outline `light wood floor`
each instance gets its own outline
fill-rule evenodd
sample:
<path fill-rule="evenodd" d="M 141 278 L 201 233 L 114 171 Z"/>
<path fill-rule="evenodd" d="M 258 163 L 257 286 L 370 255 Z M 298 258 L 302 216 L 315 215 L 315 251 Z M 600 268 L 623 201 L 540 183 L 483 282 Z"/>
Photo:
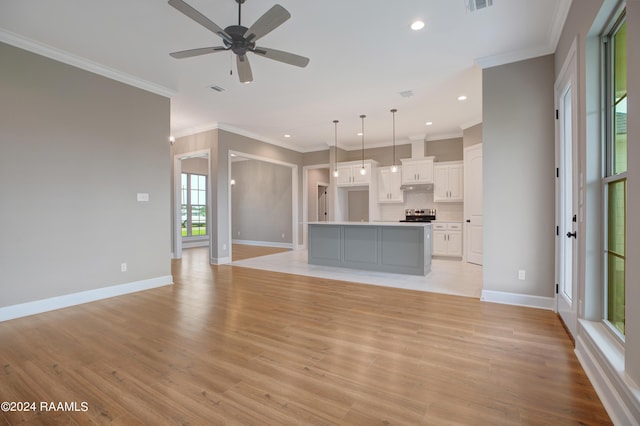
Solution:
<path fill-rule="evenodd" d="M 0 412 L 0 424 L 193 424 L 284 425 L 288 424 L 405 425 L 601 425 L 611 423 L 574 354 L 571 343 L 554 312 L 486 303 L 470 298 L 289 275 L 232 266 L 208 266 L 206 250 L 184 250 L 184 259 L 173 263 L 175 285 L 0 323 L 0 401 L 88 402 L 87 412 Z"/>

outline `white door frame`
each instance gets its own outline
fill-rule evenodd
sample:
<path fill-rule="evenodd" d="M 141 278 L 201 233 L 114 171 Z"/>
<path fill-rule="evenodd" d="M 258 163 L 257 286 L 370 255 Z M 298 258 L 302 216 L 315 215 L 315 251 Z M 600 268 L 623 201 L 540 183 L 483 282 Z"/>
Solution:
<path fill-rule="evenodd" d="M 474 196 L 470 189 L 471 185 L 470 183 L 473 179 L 477 179 L 477 176 L 472 176 L 468 166 L 469 156 L 468 152 L 479 149 L 482 153 L 482 143 L 480 143 L 464 148 L 464 193 L 465 200 L 464 207 L 464 216 L 465 220 L 463 238 L 463 260 L 467 262 L 482 265 L 483 263 L 482 253 L 479 255 L 472 255 L 473 251 L 471 249 L 473 242 L 472 237 L 473 227 L 482 226 L 482 216 L 478 221 L 478 217 L 473 216 L 472 213 L 469 200 Z M 481 201 L 483 195 L 481 193 Z"/>
<path fill-rule="evenodd" d="M 209 246 L 209 251 L 211 256 L 211 250 L 213 238 L 212 237 L 213 232 L 211 226 L 213 213 L 211 207 L 211 189 L 213 186 L 213 178 L 211 175 L 211 157 L 209 149 L 205 149 L 178 154 L 174 155 L 174 222 L 173 226 L 174 240 L 174 249 L 173 254 L 175 259 L 180 259 L 182 255 L 181 211 L 181 185 L 182 161 L 191 158 L 207 158 L 208 169 L 207 190 L 207 215 Z"/>
<path fill-rule="evenodd" d="M 228 173 L 227 180 L 230 184 L 232 177 L 232 162 L 234 156 L 250 159 L 283 166 L 287 167 L 291 169 L 292 195 L 292 203 L 291 207 L 292 211 L 291 231 L 292 239 L 292 248 L 295 249 L 298 247 L 298 187 L 298 165 L 266 157 L 263 157 L 239 151 L 229 150 L 227 154 Z M 229 261 L 233 261 L 232 252 L 232 245 L 233 241 L 232 236 L 232 195 L 230 190 L 227 191 L 228 215 L 228 225 L 229 257 Z"/>
<path fill-rule="evenodd" d="M 554 97 L 557 111 L 555 144 L 556 156 L 556 247 L 555 254 L 556 298 L 556 310 L 572 336 L 576 335 L 579 299 L 578 276 L 578 236 L 569 236 L 578 230 L 582 218 L 578 203 L 579 162 L 578 141 L 578 99 L 579 95 L 577 73 L 577 40 L 574 39 L 554 87 Z M 568 94 L 571 102 L 566 104 Z"/>
<path fill-rule="evenodd" d="M 302 248 L 307 247 L 307 240 L 308 236 L 307 232 L 308 212 L 308 175 L 310 170 L 319 169 L 327 169 L 331 172 L 331 165 L 328 163 L 323 164 L 303 166 L 302 171 L 302 219 L 301 221 L 303 237 Z M 329 197 L 327 201 L 329 210 L 327 211 L 332 212 L 331 207 L 333 200 L 331 197 L 331 184 L 329 184 Z M 329 220 L 333 220 L 331 213 L 329 216 Z"/>

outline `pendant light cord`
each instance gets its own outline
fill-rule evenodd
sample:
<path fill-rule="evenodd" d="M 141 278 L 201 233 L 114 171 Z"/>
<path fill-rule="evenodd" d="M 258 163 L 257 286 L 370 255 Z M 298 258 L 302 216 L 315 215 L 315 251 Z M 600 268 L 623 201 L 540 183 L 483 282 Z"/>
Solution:
<path fill-rule="evenodd" d="M 362 169 L 364 169 L 365 168 L 364 163 L 364 118 L 366 118 L 366 115 L 361 115 L 360 117 L 362 121 L 362 131 L 361 129 L 362 137 L 362 146 L 361 150 L 362 156 Z"/>
<path fill-rule="evenodd" d="M 397 109 L 391 109 L 393 119 L 392 123 L 393 131 L 393 161 L 392 166 L 396 167 L 395 166 L 395 114 L 397 111 Z"/>
<path fill-rule="evenodd" d="M 334 138 L 334 171 L 338 172 L 337 171 L 338 153 L 337 148 L 338 150 L 337 133 L 337 126 L 339 122 L 338 120 L 333 120 L 335 131 Z"/>

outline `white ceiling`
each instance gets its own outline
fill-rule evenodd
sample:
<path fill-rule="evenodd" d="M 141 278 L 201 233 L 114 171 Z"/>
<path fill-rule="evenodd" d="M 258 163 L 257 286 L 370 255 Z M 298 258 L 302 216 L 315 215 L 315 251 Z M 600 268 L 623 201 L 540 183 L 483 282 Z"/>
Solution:
<path fill-rule="evenodd" d="M 161 0 L 0 0 L 0 40 L 171 97 L 171 131 L 176 137 L 218 127 L 304 152 L 324 149 L 334 141 L 333 119 L 341 120 L 338 126 L 339 146 L 354 149 L 360 147 L 360 115 L 365 113 L 365 146 L 383 146 L 391 144 L 392 130 L 391 108 L 396 108 L 396 143 L 461 136 L 463 128 L 482 122 L 482 99 L 481 68 L 553 53 L 572 0 L 493 0 L 494 6 L 468 14 L 464 0 L 306 0 L 247 0 L 242 9 L 242 24 L 248 27 L 277 1 L 290 12 L 293 17 L 256 44 L 307 56 L 312 61 L 303 69 L 249 54 L 254 80 L 251 84 L 240 84 L 235 69 L 235 60 L 230 51 L 180 60 L 169 57 L 168 52 L 223 44 L 220 39 Z M 236 0 L 185 0 L 221 27 L 237 24 Z M 408 26 L 418 17 L 426 22 L 425 29 L 414 32 Z M 214 84 L 226 89 L 219 93 L 208 88 Z M 400 92 L 412 90 L 412 97 L 401 97 Z M 462 103 L 456 99 L 462 93 L 469 98 Z"/>

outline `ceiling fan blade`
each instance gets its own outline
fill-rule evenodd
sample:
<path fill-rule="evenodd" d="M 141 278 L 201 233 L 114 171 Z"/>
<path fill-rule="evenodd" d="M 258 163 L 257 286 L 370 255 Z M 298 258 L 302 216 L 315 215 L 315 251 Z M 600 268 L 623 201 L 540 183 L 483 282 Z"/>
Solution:
<path fill-rule="evenodd" d="M 180 51 L 169 53 L 174 58 L 179 59 L 191 57 L 213 53 L 224 51 L 228 50 L 228 48 L 221 46 L 216 46 L 218 47 L 213 47 L 199 48 Z"/>
<path fill-rule="evenodd" d="M 291 17 L 290 13 L 283 7 L 277 4 L 266 12 L 245 32 L 244 36 L 247 41 L 255 41 L 272 31 Z"/>
<path fill-rule="evenodd" d="M 188 4 L 182 0 L 169 0 L 168 3 L 182 13 L 193 20 L 197 22 L 219 36 L 226 41 L 231 42 L 232 40 L 230 36 L 220 27 L 198 11 Z"/>
<path fill-rule="evenodd" d="M 278 61 L 292 65 L 300 67 L 306 67 L 310 60 L 305 57 L 291 53 L 274 49 L 260 47 L 260 48 L 257 47 L 251 51 L 255 53 L 270 59 Z"/>
<path fill-rule="evenodd" d="M 247 83 L 253 81 L 252 73 L 248 58 L 246 55 L 237 55 L 237 68 L 240 82 Z"/>

